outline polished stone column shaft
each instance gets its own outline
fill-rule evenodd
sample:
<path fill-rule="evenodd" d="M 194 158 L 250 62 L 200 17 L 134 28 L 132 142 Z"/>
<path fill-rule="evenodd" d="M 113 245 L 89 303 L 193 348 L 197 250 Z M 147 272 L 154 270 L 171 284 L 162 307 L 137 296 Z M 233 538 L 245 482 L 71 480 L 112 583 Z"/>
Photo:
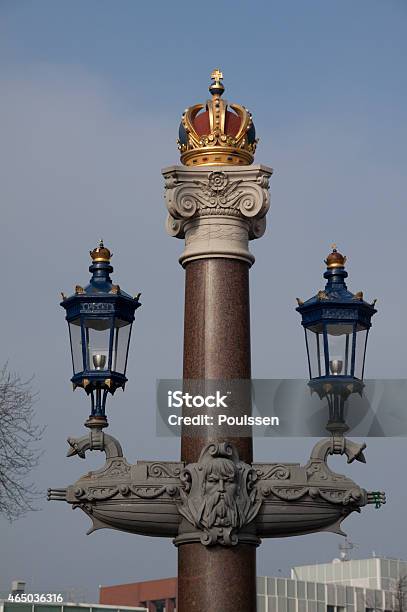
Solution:
<path fill-rule="evenodd" d="M 184 379 L 229 379 L 250 378 L 250 333 L 248 264 L 239 260 L 217 259 L 203 259 L 186 265 L 185 325 L 184 344 Z M 233 612 L 240 610 L 247 612 L 255 612 L 256 590 L 256 549 L 254 545 L 242 544 L 227 548 L 222 546 L 206 547 L 196 543 L 179 546 L 178 612 Z M 183 461 L 190 463 L 197 461 L 202 448 L 211 441 L 224 441 L 222 436 L 217 436 L 217 427 L 208 427 L 204 437 L 189 437 L 184 433 L 181 444 L 181 456 Z M 248 464 L 252 461 L 252 437 L 228 438 L 238 449 L 240 458 Z"/>

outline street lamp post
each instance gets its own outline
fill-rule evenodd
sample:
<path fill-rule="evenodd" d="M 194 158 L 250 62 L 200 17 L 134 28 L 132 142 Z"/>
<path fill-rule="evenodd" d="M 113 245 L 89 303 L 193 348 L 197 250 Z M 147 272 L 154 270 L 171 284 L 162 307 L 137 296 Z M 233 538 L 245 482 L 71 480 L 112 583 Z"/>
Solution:
<path fill-rule="evenodd" d="M 109 393 L 114 394 L 117 388 L 124 388 L 127 381 L 126 374 L 128 352 L 132 327 L 136 310 L 140 305 L 137 297 L 133 298 L 111 282 L 110 275 L 113 271 L 110 261 L 112 255 L 100 240 L 99 246 L 90 252 L 92 263 L 89 270 L 92 274 L 89 284 L 84 288 L 77 284 L 74 294 L 69 297 L 63 296 L 62 306 L 66 311 L 66 319 L 68 323 L 73 371 L 72 381 L 74 388 L 82 387 L 91 398 L 91 414 L 87 423 L 88 427 L 96 426 L 106 427 L 107 423 L 105 411 L 106 400 Z"/>
<path fill-rule="evenodd" d="M 321 531 L 339 532 L 344 518 L 368 503 L 384 502 L 384 494 L 367 492 L 347 477 L 332 473 L 327 464 L 327 455 L 335 453 L 346 454 L 349 460 L 363 460 L 364 445 L 357 445 L 332 430 L 330 437 L 317 443 L 307 464 L 253 463 L 251 433 L 232 436 L 213 423 L 182 431 L 181 461 L 139 461 L 132 466 L 125 460 L 118 440 L 101 432 L 106 423 L 104 408 L 107 393 L 124 384 L 128 344 L 135 310 L 140 304 L 111 283 L 108 277 L 111 269 L 104 245 L 92 252 L 92 281 L 86 289 L 77 288 L 75 295 L 62 301 L 70 328 L 74 372 L 73 383 L 83 387 L 92 398 L 92 414 L 86 425 L 94 425 L 87 437 L 69 438 L 70 454 L 84 457 L 87 450 L 101 449 L 107 455 L 103 469 L 83 475 L 73 486 L 49 490 L 49 499 L 65 501 L 83 510 L 92 520 L 92 529 L 113 528 L 140 535 L 171 537 L 179 550 L 178 612 L 254 612 L 256 608 L 256 549 L 262 538 L 290 536 Z M 212 73 L 211 100 L 185 110 L 180 128 L 179 146 L 183 165 L 164 169 L 166 203 L 169 213 L 166 229 L 171 235 L 185 240 L 185 249 L 179 260 L 186 272 L 183 376 L 186 384 L 205 384 L 215 381 L 250 381 L 249 269 L 255 260 L 248 247 L 250 240 L 263 236 L 269 203 L 270 168 L 252 164 L 257 143 L 251 115 L 245 107 L 223 101 L 223 75 L 217 70 Z M 326 318 L 322 295 L 318 303 L 311 301 L 299 305 L 307 335 L 308 356 L 311 364 L 311 341 L 324 347 L 317 350 L 317 370 L 311 369 L 311 379 L 325 385 L 350 376 L 346 383 L 354 385 L 360 370 L 356 337 L 369 327 L 374 307 L 354 301 L 351 308 L 345 307 L 346 313 L 356 312 L 350 322 Z M 333 297 L 347 272 L 328 267 Z M 230 409 L 231 416 L 248 412 L 251 407 L 236 401 Z M 332 348 L 339 336 L 341 349 Z"/>
<path fill-rule="evenodd" d="M 325 288 L 305 302 L 298 299 L 297 311 L 301 314 L 305 337 L 310 379 L 309 384 L 311 390 L 316 392 L 320 398 L 328 400 L 329 418 L 327 429 L 333 434 L 344 434 L 347 430 L 344 413 L 346 403 L 352 394 L 361 394 L 364 386 L 363 382 L 367 342 L 372 316 L 376 313 L 375 302 L 369 303 L 364 300 L 362 290 L 355 294 L 349 291 L 345 283 L 348 274 L 345 269 L 346 257 L 337 251 L 336 245 L 332 245 L 332 251 L 325 261 L 327 268 L 323 276 L 327 280 Z"/>

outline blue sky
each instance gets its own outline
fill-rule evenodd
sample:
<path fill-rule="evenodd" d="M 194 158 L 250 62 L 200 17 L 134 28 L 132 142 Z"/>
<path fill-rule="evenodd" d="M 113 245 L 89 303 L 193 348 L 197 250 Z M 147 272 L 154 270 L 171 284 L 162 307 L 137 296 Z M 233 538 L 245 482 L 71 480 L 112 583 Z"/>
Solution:
<path fill-rule="evenodd" d="M 404 266 L 407 217 L 405 178 L 407 130 L 406 109 L 407 3 L 403 0 L 303 0 L 235 2 L 141 2 L 137 0 L 0 1 L 0 178 L 2 274 L 8 297 L 2 299 L 1 359 L 28 379 L 33 373 L 39 393 L 38 420 L 47 424 L 44 459 L 33 477 L 41 488 L 71 483 L 83 473 L 85 464 L 65 457 L 67 436 L 79 436 L 88 411 L 86 396 L 71 391 L 67 332 L 58 294 L 88 280 L 88 252 L 101 236 L 114 252 L 115 280 L 129 292 L 142 291 L 143 308 L 138 311 L 129 364 L 127 391 L 110 402 L 111 432 L 121 440 L 128 460 L 179 457 L 179 441 L 155 438 L 155 379 L 180 377 L 182 352 L 183 273 L 177 262 L 183 245 L 166 235 L 161 168 L 179 162 L 176 140 L 180 116 L 186 106 L 207 99 L 210 70 L 219 66 L 225 74 L 226 98 L 251 108 L 260 140 L 255 161 L 274 167 L 267 235 L 251 246 L 257 260 L 251 272 L 252 352 L 254 377 L 305 377 L 305 350 L 294 297 L 308 298 L 322 287 L 323 259 L 334 241 L 348 257 L 349 287 L 379 301 L 369 345 L 366 377 L 406 378 L 406 347 Z M 58 504 L 44 504 L 41 510 L 11 525 L 1 520 L 0 591 L 14 578 L 26 578 L 32 591 L 85 585 L 94 600 L 97 585 L 176 574 L 176 554 L 170 542 L 101 531 L 85 539 L 88 519 Z M 389 503 L 380 513 L 369 508 L 360 516 L 351 517 L 343 524 L 363 556 L 375 552 L 407 558 L 405 544 L 396 534 L 404 532 L 406 496 L 393 467 L 405 454 L 406 440 L 368 440 L 367 466 L 340 467 L 360 485 L 372 489 L 387 488 Z M 291 565 L 336 557 L 339 538 L 329 533 L 301 538 L 265 542 L 259 551 L 259 573 L 286 572 Z M 256 442 L 256 460 L 307 461 L 311 440 Z M 120 563 L 95 565 L 107 547 L 120 553 Z M 101 457 L 92 457 L 86 465 L 99 466 Z M 41 552 L 48 541 L 54 545 Z"/>
<path fill-rule="evenodd" d="M 278 125 L 294 112 L 298 120 L 305 115 L 346 108 L 351 112 L 362 112 L 387 122 L 390 118 L 386 110 L 391 106 L 393 120 L 401 119 L 406 86 L 404 73 L 406 8 L 404 0 L 360 0 L 356 3 L 351 0 L 330 1 L 244 2 L 152 2 L 96 0 L 46 1 L 2 0 L 1 55 L 4 69 L 22 66 L 28 71 L 31 64 L 51 63 L 63 70 L 78 68 L 108 80 L 113 88 L 142 111 L 153 110 L 163 114 L 179 114 L 179 105 L 202 95 L 202 82 L 210 66 L 221 65 L 235 97 L 248 99 L 255 109 L 258 120 Z"/>

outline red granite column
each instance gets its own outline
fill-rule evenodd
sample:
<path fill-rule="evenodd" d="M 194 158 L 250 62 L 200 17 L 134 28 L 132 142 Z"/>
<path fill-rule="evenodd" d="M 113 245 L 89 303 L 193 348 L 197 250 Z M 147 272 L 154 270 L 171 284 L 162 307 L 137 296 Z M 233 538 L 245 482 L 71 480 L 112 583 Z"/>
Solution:
<path fill-rule="evenodd" d="M 186 266 L 184 333 L 184 362 L 183 375 L 184 379 L 251 379 L 249 287 L 249 267 L 247 263 L 236 259 L 210 258 L 190 262 Z M 187 430 L 183 432 L 181 447 L 181 459 L 190 464 L 197 461 L 203 446 L 213 441 L 222 441 L 218 434 L 216 426 L 210 426 L 203 430 L 203 437 L 189 436 Z M 252 462 L 252 439 L 249 437 L 228 439 L 237 446 L 240 458 L 247 463 Z"/>
<path fill-rule="evenodd" d="M 184 379 L 250 379 L 249 264 L 233 259 L 214 258 L 192 261 L 186 265 L 185 317 L 184 336 Z M 179 570 L 177 612 L 254 612 L 256 608 L 256 549 L 254 545 L 240 544 L 230 547 L 218 546 L 208 547 L 195 543 L 190 543 L 179 546 Z M 217 437 L 216 427 L 209 427 L 201 438 L 182 436 L 182 460 L 186 462 L 196 462 L 202 449 L 208 442 L 225 440 Z M 241 460 L 252 462 L 252 438 L 228 439 L 237 446 Z"/>

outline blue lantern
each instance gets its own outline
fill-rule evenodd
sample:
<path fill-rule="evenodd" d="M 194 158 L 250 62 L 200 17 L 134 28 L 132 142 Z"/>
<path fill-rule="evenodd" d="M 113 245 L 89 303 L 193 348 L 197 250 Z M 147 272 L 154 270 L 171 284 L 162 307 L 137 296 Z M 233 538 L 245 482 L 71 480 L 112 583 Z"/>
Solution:
<path fill-rule="evenodd" d="M 346 257 L 339 253 L 333 244 L 333 250 L 325 261 L 327 268 L 323 276 L 327 281 L 325 288 L 305 302 L 297 299 L 299 305 L 296 310 L 301 314 L 305 334 L 310 380 L 316 382 L 338 382 L 356 384 L 363 381 L 367 341 L 372 316 L 376 313 L 375 304 L 376 300 L 372 303 L 367 303 L 363 298 L 362 291 L 354 294 L 348 290 L 345 281 L 348 274 L 345 269 Z"/>
<path fill-rule="evenodd" d="M 75 294 L 69 297 L 64 296 L 61 305 L 66 311 L 66 318 L 69 328 L 73 370 L 72 382 L 75 388 L 82 387 L 91 398 L 91 418 L 107 423 L 105 415 L 105 404 L 108 393 L 113 394 L 118 387 L 124 388 L 127 381 L 126 374 L 127 360 L 132 326 L 137 308 L 141 305 L 138 299 L 140 294 L 134 298 L 123 291 L 119 286 L 112 283 L 110 275 L 113 271 L 110 261 L 112 255 L 100 240 L 99 246 L 90 252 L 92 263 L 88 270 L 93 274 L 86 288 L 76 285 Z"/>

